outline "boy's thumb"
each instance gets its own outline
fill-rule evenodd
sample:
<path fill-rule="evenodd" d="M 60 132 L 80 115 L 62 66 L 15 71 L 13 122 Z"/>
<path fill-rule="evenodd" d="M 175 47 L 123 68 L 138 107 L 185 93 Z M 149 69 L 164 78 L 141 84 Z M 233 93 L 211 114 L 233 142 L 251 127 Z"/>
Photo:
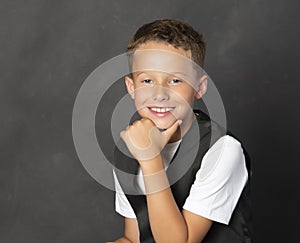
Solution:
<path fill-rule="evenodd" d="M 182 122 L 182 120 L 177 120 L 172 126 L 163 132 L 165 136 L 167 142 L 168 142 L 176 131 L 178 127 Z"/>

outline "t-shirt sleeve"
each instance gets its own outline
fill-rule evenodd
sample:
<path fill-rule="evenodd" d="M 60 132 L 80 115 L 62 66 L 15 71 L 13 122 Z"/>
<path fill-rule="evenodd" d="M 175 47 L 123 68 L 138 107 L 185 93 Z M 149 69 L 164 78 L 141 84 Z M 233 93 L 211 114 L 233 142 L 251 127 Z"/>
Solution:
<path fill-rule="evenodd" d="M 115 208 L 116 212 L 125 217 L 130 218 L 136 218 L 136 216 L 129 202 L 120 185 L 116 175 L 114 170 L 113 173 L 115 185 L 115 192 L 116 190 L 115 197 Z"/>
<path fill-rule="evenodd" d="M 248 177 L 243 150 L 240 143 L 236 139 L 229 135 L 225 135 L 218 140 L 206 153 L 203 158 L 201 167 L 197 173 L 195 180 L 190 190 L 190 193 L 184 204 L 183 208 L 191 212 L 214 221 L 219 222 L 224 224 L 228 224 L 234 209 L 245 185 L 247 181 Z"/>

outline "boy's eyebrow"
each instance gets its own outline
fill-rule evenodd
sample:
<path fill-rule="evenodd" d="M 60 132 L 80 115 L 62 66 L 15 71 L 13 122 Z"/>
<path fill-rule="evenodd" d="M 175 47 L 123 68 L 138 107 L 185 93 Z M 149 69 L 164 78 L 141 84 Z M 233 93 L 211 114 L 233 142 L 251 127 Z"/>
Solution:
<path fill-rule="evenodd" d="M 171 72 L 173 73 L 169 73 L 173 75 L 179 75 L 177 74 L 182 75 L 187 77 L 189 76 L 185 73 L 181 72 Z"/>
<path fill-rule="evenodd" d="M 142 74 L 147 74 L 143 71 L 138 71 L 133 73 L 137 74 L 135 75 L 138 76 Z"/>
<path fill-rule="evenodd" d="M 187 81 L 189 80 L 193 80 L 192 74 L 191 76 L 190 74 L 183 72 L 173 72 L 169 74 L 176 76 L 180 78 L 182 78 Z"/>
<path fill-rule="evenodd" d="M 166 73 L 170 75 L 176 75 L 174 76 L 178 75 L 182 75 L 186 77 L 189 77 L 189 75 L 185 73 L 181 72 L 173 72 L 169 73 Z M 138 76 L 142 74 L 147 74 L 147 72 L 143 71 L 137 71 L 133 73 L 137 74 L 135 75 Z"/>

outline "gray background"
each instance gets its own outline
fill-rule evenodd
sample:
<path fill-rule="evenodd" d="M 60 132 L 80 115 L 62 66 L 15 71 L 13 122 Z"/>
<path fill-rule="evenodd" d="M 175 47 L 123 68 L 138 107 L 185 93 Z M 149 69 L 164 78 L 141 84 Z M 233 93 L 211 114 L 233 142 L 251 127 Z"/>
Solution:
<path fill-rule="evenodd" d="M 114 212 L 114 193 L 99 184 L 89 176 L 78 159 L 73 143 L 71 126 L 72 110 L 76 95 L 86 77 L 101 63 L 123 52 L 129 39 L 141 24 L 159 18 L 176 18 L 186 21 L 205 34 L 207 53 L 205 68 L 220 91 L 228 117 L 228 126 L 244 143 L 251 155 L 253 163 L 253 204 L 256 242 L 295 242 L 299 223 L 299 191 L 299 162 L 296 157 L 299 133 L 299 66 L 299 1 L 267 0 L 239 1 L 235 0 L 219 1 L 214 0 L 206 1 L 155 1 L 51 0 L 30 0 L 24 1 L 2 0 L 0 4 L 0 91 L 1 123 L 0 150 L 0 242 L 46 242 L 73 242 L 102 242 L 122 236 L 123 218 Z M 107 131 L 101 127 L 101 118 L 110 112 L 117 96 L 110 93 L 97 114 L 98 138 L 106 142 Z"/>

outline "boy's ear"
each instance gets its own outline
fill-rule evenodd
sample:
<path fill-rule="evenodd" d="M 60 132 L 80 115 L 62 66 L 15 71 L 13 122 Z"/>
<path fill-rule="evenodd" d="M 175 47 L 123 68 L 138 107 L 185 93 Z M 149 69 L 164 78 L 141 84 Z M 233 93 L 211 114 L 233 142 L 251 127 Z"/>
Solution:
<path fill-rule="evenodd" d="M 200 79 L 197 84 L 197 91 L 195 95 L 195 99 L 199 99 L 203 97 L 202 96 L 206 93 L 207 89 L 207 79 L 208 79 L 207 75 L 203 75 Z"/>
<path fill-rule="evenodd" d="M 128 76 L 125 77 L 125 82 L 127 90 L 127 91 L 131 96 L 132 99 L 134 99 L 134 89 L 135 91 L 134 87 L 134 83 L 133 79 Z"/>

